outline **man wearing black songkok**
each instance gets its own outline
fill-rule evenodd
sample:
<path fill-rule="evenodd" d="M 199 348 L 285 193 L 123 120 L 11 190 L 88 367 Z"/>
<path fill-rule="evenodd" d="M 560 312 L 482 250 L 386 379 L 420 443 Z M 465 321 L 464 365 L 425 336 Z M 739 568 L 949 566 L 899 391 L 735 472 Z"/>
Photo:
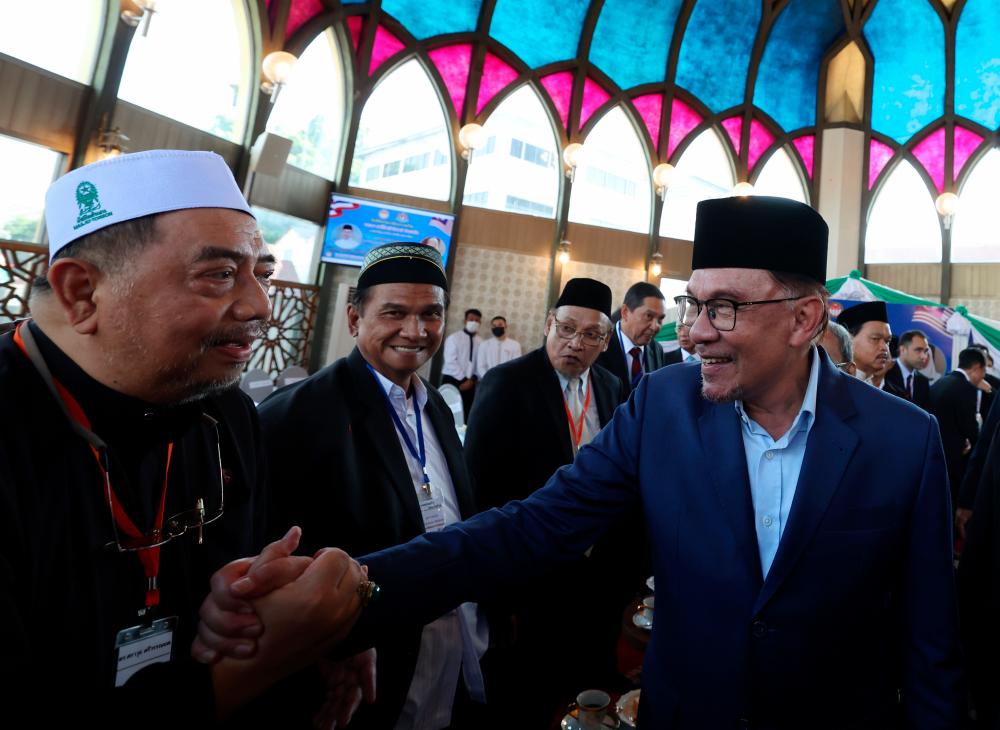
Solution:
<path fill-rule="evenodd" d="M 879 389 L 897 396 L 908 399 L 906 392 L 884 377 L 893 364 L 888 344 L 892 338 L 886 303 L 882 301 L 872 301 L 854 305 L 844 310 L 837 319 L 838 323 L 845 327 L 852 337 L 854 348 L 854 361 L 857 367 L 859 378 Z"/>

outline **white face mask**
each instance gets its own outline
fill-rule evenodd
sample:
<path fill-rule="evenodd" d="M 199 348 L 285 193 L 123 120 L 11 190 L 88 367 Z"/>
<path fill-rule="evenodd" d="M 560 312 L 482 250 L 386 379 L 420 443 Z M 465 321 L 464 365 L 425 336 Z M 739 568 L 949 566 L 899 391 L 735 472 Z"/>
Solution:
<path fill-rule="evenodd" d="M 480 323 L 476 321 L 467 321 L 465 324 L 465 331 L 471 334 L 474 334 L 478 331 Z"/>

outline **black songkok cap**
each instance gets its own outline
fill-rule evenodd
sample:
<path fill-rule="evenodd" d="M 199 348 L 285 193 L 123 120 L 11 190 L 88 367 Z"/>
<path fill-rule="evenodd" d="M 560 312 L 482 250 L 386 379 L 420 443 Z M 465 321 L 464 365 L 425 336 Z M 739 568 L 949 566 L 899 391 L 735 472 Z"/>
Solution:
<path fill-rule="evenodd" d="M 388 244 L 371 249 L 365 256 L 358 281 L 358 289 L 386 283 L 408 283 L 437 285 L 447 292 L 448 284 L 444 270 L 441 254 L 434 248 L 428 245 L 401 242 Z"/>
<path fill-rule="evenodd" d="M 588 278 L 574 278 L 567 282 L 555 306 L 557 308 L 564 306 L 577 306 L 597 310 L 610 318 L 612 303 L 612 293 L 610 288 L 602 282 Z"/>
<path fill-rule="evenodd" d="M 838 323 L 848 329 L 862 326 L 866 322 L 872 321 L 888 323 L 888 315 L 885 301 L 872 301 L 858 304 L 843 310 L 837 319 Z"/>
<path fill-rule="evenodd" d="M 810 206 L 788 199 L 763 196 L 746 196 L 705 200 L 698 203 L 694 240 L 692 269 L 731 268 L 757 269 L 802 275 L 825 285 L 827 256 L 828 226 L 819 214 Z"/>

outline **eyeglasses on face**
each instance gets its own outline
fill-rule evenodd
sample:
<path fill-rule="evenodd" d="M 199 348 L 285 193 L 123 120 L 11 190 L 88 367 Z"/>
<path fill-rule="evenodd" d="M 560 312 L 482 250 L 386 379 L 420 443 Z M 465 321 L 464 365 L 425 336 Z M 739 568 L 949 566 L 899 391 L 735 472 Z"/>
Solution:
<path fill-rule="evenodd" d="M 703 309 L 707 310 L 708 320 L 717 331 L 731 331 L 735 328 L 737 309 L 744 307 L 792 301 L 804 298 L 806 295 L 776 299 L 751 301 L 735 301 L 730 299 L 718 298 L 702 301 L 688 295 L 681 295 L 673 298 L 678 309 L 678 324 L 687 327 L 693 326 Z"/>
<path fill-rule="evenodd" d="M 554 318 L 554 325 L 555 331 L 558 337 L 565 340 L 572 340 L 579 337 L 584 345 L 591 347 L 597 346 L 604 342 L 608 335 L 592 330 L 578 330 L 572 325 Z"/>

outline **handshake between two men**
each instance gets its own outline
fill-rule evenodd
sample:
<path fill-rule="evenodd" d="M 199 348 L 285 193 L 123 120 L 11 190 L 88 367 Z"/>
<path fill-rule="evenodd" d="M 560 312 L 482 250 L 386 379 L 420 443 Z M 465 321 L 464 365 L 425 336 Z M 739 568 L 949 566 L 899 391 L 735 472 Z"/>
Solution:
<path fill-rule="evenodd" d="M 198 633 L 190 649 L 194 660 L 211 665 L 218 714 L 223 717 L 285 677 L 309 665 L 318 665 L 327 686 L 325 701 L 315 720 L 316 727 L 341 727 L 349 722 L 362 700 L 371 703 L 375 698 L 375 653 L 373 649 L 340 661 L 331 661 L 326 657 L 351 631 L 371 591 L 366 569 L 341 550 L 327 547 L 312 557 L 292 555 L 299 545 L 302 530 L 293 526 L 283 538 L 268 545 L 258 557 L 236 560 L 219 569 L 212 577 L 210 592 L 201 606 Z"/>

